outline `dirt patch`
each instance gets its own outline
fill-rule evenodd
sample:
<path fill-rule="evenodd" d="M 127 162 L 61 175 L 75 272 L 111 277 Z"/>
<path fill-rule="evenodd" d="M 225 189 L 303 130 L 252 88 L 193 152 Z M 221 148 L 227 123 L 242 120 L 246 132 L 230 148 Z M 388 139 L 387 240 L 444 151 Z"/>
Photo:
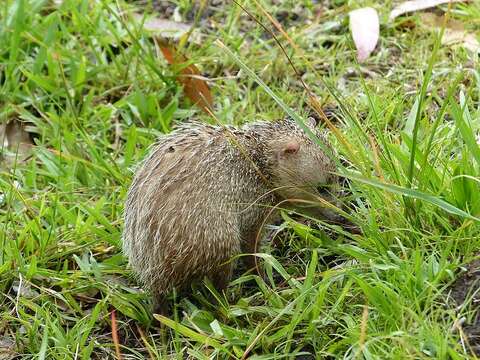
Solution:
<path fill-rule="evenodd" d="M 468 340 L 468 346 L 478 356 L 480 356 L 480 275 L 480 258 L 467 265 L 466 271 L 462 273 L 452 285 L 450 293 L 459 308 L 468 305 L 475 313 L 471 321 L 466 322 L 461 325 L 461 329 L 465 334 Z"/>
<path fill-rule="evenodd" d="M 160 18 L 167 19 L 175 19 L 189 22 L 193 22 L 197 15 L 199 15 L 200 25 L 203 31 L 210 30 L 214 31 L 218 30 L 218 26 L 226 21 L 225 12 L 225 8 L 233 6 L 239 6 L 229 0 L 212 0 L 208 1 L 205 7 L 201 10 L 200 1 L 196 1 L 187 9 L 182 9 L 182 7 L 170 0 L 127 0 L 128 3 L 135 4 L 139 9 L 143 9 L 157 14 Z M 299 4 L 293 7 L 284 4 L 279 0 L 274 0 L 272 5 L 268 9 L 269 13 L 285 28 L 304 25 L 310 23 L 320 16 L 331 6 L 330 2 L 313 1 L 312 6 L 306 7 L 305 5 Z M 241 25 L 239 28 L 245 33 L 258 26 L 245 12 L 241 16 Z M 246 7 L 251 11 L 256 7 L 252 5 Z M 264 17 L 262 21 L 269 24 Z"/>

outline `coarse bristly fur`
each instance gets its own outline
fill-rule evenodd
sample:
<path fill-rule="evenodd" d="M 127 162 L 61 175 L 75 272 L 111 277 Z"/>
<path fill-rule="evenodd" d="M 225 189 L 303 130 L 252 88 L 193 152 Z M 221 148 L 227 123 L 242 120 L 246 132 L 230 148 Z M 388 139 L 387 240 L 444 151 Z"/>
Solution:
<path fill-rule="evenodd" d="M 174 287 L 179 290 L 187 288 L 192 282 L 207 275 L 219 289 L 226 288 L 232 273 L 231 257 L 241 253 L 254 253 L 257 235 L 268 216 L 271 222 L 272 208 L 281 201 L 292 199 L 314 200 L 317 196 L 328 197 L 324 187 L 337 182 L 335 175 L 335 162 L 320 149 L 292 119 L 278 121 L 250 123 L 240 128 L 216 126 L 194 123 L 181 126 L 171 133 L 160 138 L 138 169 L 128 193 L 124 215 L 123 249 L 131 266 L 141 281 L 152 293 L 156 307 L 155 311 L 163 311 L 165 297 Z M 309 118 L 308 126 L 330 150 L 326 140 L 315 128 Z"/>

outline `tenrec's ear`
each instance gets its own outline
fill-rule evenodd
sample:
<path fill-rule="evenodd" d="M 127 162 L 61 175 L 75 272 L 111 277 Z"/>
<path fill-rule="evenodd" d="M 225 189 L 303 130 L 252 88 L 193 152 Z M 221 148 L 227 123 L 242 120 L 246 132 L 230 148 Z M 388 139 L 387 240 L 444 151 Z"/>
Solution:
<path fill-rule="evenodd" d="M 284 155 L 292 154 L 296 154 L 298 151 L 300 147 L 300 146 L 298 142 L 294 140 L 291 140 L 285 144 L 282 151 Z"/>

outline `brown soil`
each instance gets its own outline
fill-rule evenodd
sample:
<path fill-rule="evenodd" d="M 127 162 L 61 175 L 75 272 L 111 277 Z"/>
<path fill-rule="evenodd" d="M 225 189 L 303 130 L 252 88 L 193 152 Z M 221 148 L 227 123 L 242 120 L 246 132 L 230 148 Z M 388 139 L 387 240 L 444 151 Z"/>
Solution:
<path fill-rule="evenodd" d="M 274 1 L 268 10 L 273 16 L 284 28 L 288 28 L 292 26 L 301 25 L 312 21 L 323 13 L 331 5 L 329 1 L 313 1 L 314 5 L 312 9 L 308 9 L 304 6 L 300 4 L 293 8 L 287 7 L 283 7 L 281 0 Z M 200 1 L 194 2 L 193 7 L 184 13 L 173 1 L 167 0 L 127 0 L 125 1 L 134 4 L 140 9 L 144 9 L 157 14 L 159 18 L 168 19 L 173 18 L 175 11 L 178 11 L 184 21 L 193 22 L 200 10 Z M 234 1 L 226 0 L 209 0 L 199 16 L 202 31 L 210 30 L 215 31 L 217 26 L 215 22 L 223 22 L 225 19 L 223 15 L 225 11 L 225 7 L 237 6 Z M 249 28 L 257 27 L 257 24 L 244 13 L 242 16 L 242 25 L 240 29 L 247 33 Z"/>
<path fill-rule="evenodd" d="M 472 352 L 479 356 L 480 356 L 480 279 L 480 258 L 467 265 L 467 270 L 461 274 L 453 284 L 450 293 L 459 308 L 465 304 L 469 306 L 468 308 L 475 312 L 471 320 L 461 324 L 461 329 L 468 339 L 468 344 L 465 345 L 471 348 Z"/>

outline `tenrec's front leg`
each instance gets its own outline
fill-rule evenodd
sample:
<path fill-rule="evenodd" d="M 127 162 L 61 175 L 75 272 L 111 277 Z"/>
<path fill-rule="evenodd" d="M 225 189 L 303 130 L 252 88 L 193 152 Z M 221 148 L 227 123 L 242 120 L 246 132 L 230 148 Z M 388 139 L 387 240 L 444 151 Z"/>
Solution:
<path fill-rule="evenodd" d="M 231 261 L 226 262 L 228 263 L 223 264 L 216 268 L 211 272 L 210 279 L 212 280 L 213 284 L 218 291 L 221 292 L 227 289 L 229 283 L 232 276 L 233 270 L 233 265 Z"/>

